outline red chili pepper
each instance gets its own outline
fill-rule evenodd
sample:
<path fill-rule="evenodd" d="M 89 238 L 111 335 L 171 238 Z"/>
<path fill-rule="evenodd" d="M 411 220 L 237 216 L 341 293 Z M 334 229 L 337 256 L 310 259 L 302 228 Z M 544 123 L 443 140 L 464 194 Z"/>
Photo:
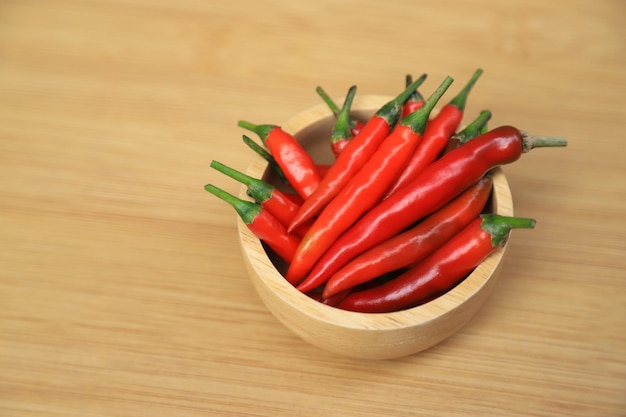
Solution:
<path fill-rule="evenodd" d="M 381 202 L 365 214 L 328 249 L 308 275 L 306 281 L 315 282 L 315 287 L 324 284 L 337 271 L 357 256 L 376 245 L 390 238 L 424 217 L 437 210 L 483 176 L 494 167 L 514 162 L 524 153 L 535 147 L 548 146 L 565 146 L 567 142 L 562 138 L 533 137 L 511 126 L 503 126 L 492 130 L 447 153 L 423 170 L 412 182 Z"/>
<path fill-rule="evenodd" d="M 325 102 L 334 115 L 338 117 L 340 113 L 340 109 L 323 89 L 320 85 L 316 89 L 316 91 Z M 351 117 L 349 120 L 349 127 L 351 135 L 354 136 L 358 134 L 363 128 L 364 124 L 360 121 L 356 119 Z"/>
<path fill-rule="evenodd" d="M 323 210 L 304 237 L 286 273 L 286 279 L 291 283 L 300 282 L 317 261 L 339 236 L 380 200 L 390 185 L 398 176 L 415 147 L 419 144 L 430 114 L 436 103 L 452 83 L 452 78 L 447 77 L 427 101 L 424 106 L 403 120 L 381 144 L 376 151 L 344 188 Z M 303 293 L 316 287 L 307 282 L 306 289 L 298 287 Z"/>
<path fill-rule="evenodd" d="M 330 166 L 331 168 L 332 164 L 316 164 L 316 167 L 321 178 L 324 178 L 330 169 Z"/>
<path fill-rule="evenodd" d="M 493 115 L 489 110 L 484 110 L 480 112 L 479 116 L 460 132 L 457 133 L 451 136 L 443 152 L 444 154 L 458 147 L 477 136 L 485 133 L 488 131 L 487 127 L 487 123 Z"/>
<path fill-rule="evenodd" d="M 336 294 L 354 287 L 389 272 L 403 268 L 419 262 L 458 233 L 481 213 L 491 193 L 493 181 L 491 175 L 487 175 L 442 208 L 420 222 L 413 228 L 387 240 L 360 255 L 341 269 L 330 278 L 324 288 L 323 294 L 325 298 L 329 298 Z"/>
<path fill-rule="evenodd" d="M 259 204 L 244 200 L 237 197 L 210 184 L 206 184 L 204 189 L 230 204 L 236 211 L 246 225 L 259 239 L 263 241 L 281 258 L 287 262 L 291 262 L 300 240 L 295 235 L 287 233 L 286 228 L 273 216 Z"/>
<path fill-rule="evenodd" d="M 426 101 L 416 88 L 407 100 L 403 106 L 402 118 L 404 118 L 410 114 L 417 110 L 423 106 Z M 407 88 L 413 83 L 411 74 L 407 74 L 405 84 Z"/>
<path fill-rule="evenodd" d="M 357 86 L 351 86 L 346 97 L 342 108 L 336 116 L 337 116 L 336 122 L 331 133 L 331 149 L 335 157 L 338 157 L 348 143 L 353 135 L 350 128 L 350 113 L 353 100 L 356 93 Z"/>
<path fill-rule="evenodd" d="M 318 186 L 321 178 L 317 170 L 313 159 L 296 139 L 294 136 L 286 132 L 278 126 L 270 124 L 261 125 L 257 125 L 242 120 L 238 122 L 239 126 L 250 130 L 258 134 L 265 145 L 284 173 L 289 183 L 296 192 L 304 199 L 311 195 Z"/>
<path fill-rule="evenodd" d="M 380 286 L 359 292 L 353 292 L 338 304 L 338 308 L 354 311 L 372 313 L 382 313 L 406 309 L 420 304 L 450 290 L 504 242 L 513 228 L 533 228 L 536 222 L 532 219 L 509 217 L 492 214 L 485 214 L 476 219 L 449 241 L 416 266 L 398 277 Z"/>
<path fill-rule="evenodd" d="M 326 175 L 321 181 L 317 189 L 303 204 L 299 212 L 288 229 L 297 228 L 301 223 L 308 221 L 318 215 L 323 209 L 344 187 L 361 168 L 375 152 L 381 143 L 389 134 L 400 118 L 403 103 L 408 97 L 426 78 L 425 73 L 398 96 L 381 107 L 367 122 L 361 131 L 351 139 L 342 152 L 332 165 Z"/>
<path fill-rule="evenodd" d="M 268 164 L 273 171 L 283 183 L 289 185 L 288 181 L 280 167 L 270 153 L 247 136 L 243 134 L 243 139 L 244 143 L 260 156 L 267 161 Z M 331 164 L 315 164 L 319 175 L 323 178 L 330 168 Z M 304 200 L 296 194 L 286 193 L 287 196 L 299 205 L 301 205 Z"/>
<path fill-rule="evenodd" d="M 277 189 L 270 184 L 259 179 L 254 178 L 227 166 L 216 161 L 212 161 L 210 166 L 220 172 L 238 181 L 247 186 L 247 195 L 251 197 L 265 209 L 269 211 L 285 228 L 288 226 L 300 207 L 291 196 Z M 295 235 L 302 237 L 306 232 L 311 224 L 305 224 L 294 231 Z"/>
<path fill-rule="evenodd" d="M 447 104 L 440 111 L 428 124 L 424 133 L 424 138 L 420 144 L 415 150 L 407 165 L 398 178 L 386 194 L 385 198 L 387 198 L 399 189 L 406 185 L 422 171 L 427 166 L 437 158 L 445 147 L 450 137 L 456 130 L 462 120 L 465 107 L 469 93 L 476 82 L 482 73 L 482 69 L 477 69 L 465 87 Z"/>

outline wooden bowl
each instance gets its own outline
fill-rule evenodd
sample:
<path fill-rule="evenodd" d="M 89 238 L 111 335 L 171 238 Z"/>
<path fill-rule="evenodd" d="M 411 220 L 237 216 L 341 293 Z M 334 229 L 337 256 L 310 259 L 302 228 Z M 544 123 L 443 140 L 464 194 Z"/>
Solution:
<path fill-rule="evenodd" d="M 286 281 L 279 270 L 285 271 L 284 267 L 247 228 L 240 219 L 238 225 L 243 256 L 251 281 L 265 305 L 280 322 L 302 339 L 322 349 L 349 357 L 371 359 L 390 359 L 411 355 L 433 346 L 452 335 L 464 326 L 483 304 L 495 283 L 501 268 L 506 246 L 500 248 L 479 265 L 466 279 L 449 292 L 425 304 L 404 311 L 374 314 L 350 312 L 325 305 L 301 293 Z M 324 103 L 298 114 L 281 127 L 294 135 L 319 163 L 329 162 L 333 160 L 329 144 L 330 133 L 335 119 Z M 489 203 L 494 213 L 513 216 L 512 198 L 509 186 L 502 170 L 498 168 L 494 171 L 492 197 Z M 391 98 L 386 96 L 368 95 L 354 98 L 353 107 L 355 116 L 365 120 Z M 259 158 L 250 164 L 246 174 L 256 178 L 261 178 L 276 184 L 276 180 L 264 160 Z M 245 197 L 245 191 L 242 187 L 241 195 Z"/>

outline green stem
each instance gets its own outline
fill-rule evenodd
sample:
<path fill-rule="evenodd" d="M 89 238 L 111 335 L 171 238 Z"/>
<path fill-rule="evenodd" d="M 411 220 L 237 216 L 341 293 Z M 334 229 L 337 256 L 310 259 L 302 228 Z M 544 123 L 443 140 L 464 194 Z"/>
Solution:
<path fill-rule="evenodd" d="M 414 101 L 418 102 L 420 101 L 424 101 L 424 98 L 416 88 L 411 94 L 407 100 L 408 101 Z M 405 86 L 408 87 L 413 83 L 411 74 L 407 74 L 405 78 Z"/>
<path fill-rule="evenodd" d="M 353 100 L 356 93 L 357 87 L 355 86 L 351 86 L 348 92 L 346 97 L 342 108 L 337 115 L 337 119 L 332 131 L 331 136 L 331 142 L 334 143 L 347 139 L 351 137 L 350 122 L 350 113 Z"/>
<path fill-rule="evenodd" d="M 410 127 L 415 133 L 423 134 L 431 113 L 435 105 L 447 90 L 454 80 L 448 76 L 444 80 L 432 95 L 428 98 L 423 106 L 403 119 L 402 124 Z"/>
<path fill-rule="evenodd" d="M 448 103 L 458 108 L 459 110 L 464 111 L 469 93 L 478 79 L 484 71 L 480 68 L 476 70 L 471 78 L 464 88 Z"/>
<path fill-rule="evenodd" d="M 386 120 L 391 125 L 395 124 L 402 110 L 402 106 L 415 90 L 424 82 L 427 77 L 427 74 L 423 74 L 422 76 L 412 83 L 400 94 L 395 98 L 384 105 L 376 112 L 375 116 Z"/>
<path fill-rule="evenodd" d="M 337 117 L 340 111 L 340 109 L 339 108 L 331 98 L 324 90 L 321 86 L 316 87 L 316 91 L 327 105 L 331 111 Z"/>
<path fill-rule="evenodd" d="M 525 131 L 520 131 L 522 135 L 523 151 L 525 153 L 535 148 L 542 147 L 563 147 L 567 146 L 567 139 L 563 137 L 536 136 L 531 135 Z"/>
<path fill-rule="evenodd" d="M 224 174 L 247 186 L 247 194 L 257 202 L 262 203 L 270 199 L 274 191 L 274 187 L 264 181 L 254 178 L 221 163 L 217 161 L 212 161 L 210 165 L 211 167 Z"/>
<path fill-rule="evenodd" d="M 483 130 L 492 116 L 492 112 L 488 110 L 484 110 L 480 112 L 478 117 L 468 125 L 460 132 L 454 136 L 459 142 L 464 143 L 483 133 Z"/>
<path fill-rule="evenodd" d="M 288 182 L 281 168 L 270 153 L 255 142 L 249 137 L 245 135 L 242 135 L 244 143 L 251 149 L 267 161 L 270 166 L 275 172 L 282 181 L 286 183 Z"/>
<path fill-rule="evenodd" d="M 536 222 L 534 219 L 517 217 L 504 216 L 496 214 L 482 214 L 481 217 L 482 221 L 481 224 L 481 228 L 489 233 L 492 237 L 492 246 L 494 247 L 503 243 L 508 236 L 510 230 L 517 228 L 525 228 L 529 229 L 535 227 Z"/>
<path fill-rule="evenodd" d="M 205 190 L 211 193 L 231 205 L 246 224 L 251 224 L 254 220 L 256 216 L 260 213 L 261 209 L 260 205 L 239 198 L 211 184 L 204 185 Z"/>
<path fill-rule="evenodd" d="M 258 125 L 241 119 L 238 123 L 238 126 L 249 130 L 257 134 L 264 143 L 266 139 L 269 135 L 271 131 L 278 126 L 271 124 L 262 124 Z"/>

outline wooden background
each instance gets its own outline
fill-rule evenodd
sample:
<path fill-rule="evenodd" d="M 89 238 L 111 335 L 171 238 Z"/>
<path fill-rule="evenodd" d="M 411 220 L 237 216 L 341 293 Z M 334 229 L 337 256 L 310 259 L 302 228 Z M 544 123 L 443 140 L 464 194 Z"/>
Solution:
<path fill-rule="evenodd" d="M 0 415 L 4 417 L 43 416 L 456 416 L 626 416 L 626 124 L 626 3 L 620 0 L 444 1 L 369 1 L 29 0 L 0 1 Z M 440 345 L 417 355 L 393 361 L 350 360 L 320 351 L 292 335 L 264 308 L 246 276 L 237 239 L 234 211 L 202 189 L 208 181 L 235 193 L 239 185 L 208 167 L 213 158 L 243 171 L 251 157 L 236 123 L 239 119 L 279 124 L 304 109 L 320 103 L 314 87 L 321 85 L 337 99 L 356 83 L 360 94 L 396 94 L 403 86 L 405 73 L 430 75 L 421 90 L 428 95 L 446 74 L 455 77 L 457 90 L 478 66 L 486 70 L 469 98 L 468 119 L 487 107 L 495 113 L 490 125 L 513 124 L 533 132 L 569 137 L 569 148 L 536 150 L 504 169 L 513 189 L 516 214 L 537 218 L 536 230 L 514 234 L 500 281 L 486 305 L 464 329 Z"/>

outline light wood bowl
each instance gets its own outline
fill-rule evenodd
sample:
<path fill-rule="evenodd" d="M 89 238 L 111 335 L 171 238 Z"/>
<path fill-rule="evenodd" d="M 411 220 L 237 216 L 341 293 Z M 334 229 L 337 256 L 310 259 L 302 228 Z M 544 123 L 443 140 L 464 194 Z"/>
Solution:
<path fill-rule="evenodd" d="M 245 226 L 239 219 L 238 226 L 243 256 L 251 281 L 265 305 L 280 322 L 302 339 L 322 349 L 349 357 L 371 359 L 390 359 L 411 355 L 431 347 L 452 335 L 464 326 L 483 304 L 495 283 L 501 268 L 506 246 L 500 248 L 483 262 L 464 280 L 449 292 L 425 304 L 407 310 L 390 313 L 372 314 L 349 312 L 325 305 L 308 297 L 297 290 L 284 279 L 279 270 L 285 271 L 284 267 Z M 333 160 L 329 144 L 330 133 L 335 119 L 324 103 L 304 111 L 282 125 L 283 129 L 295 135 L 319 163 L 329 162 Z M 509 186 L 501 168 L 494 170 L 494 186 L 490 203 L 492 211 L 504 215 L 513 216 L 512 198 Z M 353 104 L 354 114 L 364 121 L 392 97 L 386 96 L 366 95 L 355 98 Z M 256 178 L 262 178 L 274 184 L 278 183 L 265 161 L 259 157 L 248 167 L 247 174 Z M 240 195 L 246 196 L 243 187 Z"/>

